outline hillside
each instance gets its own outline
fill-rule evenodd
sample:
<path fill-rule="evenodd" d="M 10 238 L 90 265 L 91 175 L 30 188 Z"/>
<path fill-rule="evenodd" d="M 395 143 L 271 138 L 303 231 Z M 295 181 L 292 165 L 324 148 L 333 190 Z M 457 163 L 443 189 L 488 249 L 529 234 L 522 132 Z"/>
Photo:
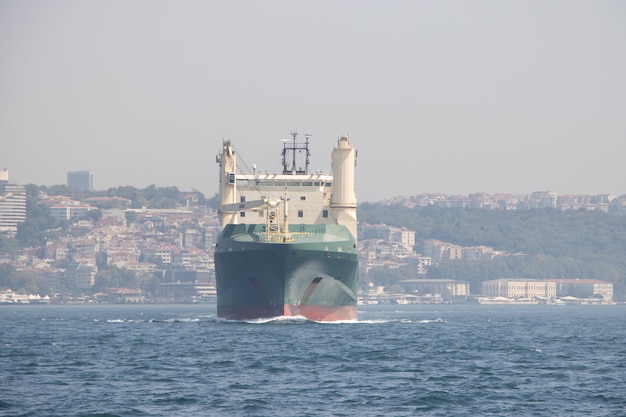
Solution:
<path fill-rule="evenodd" d="M 562 211 L 551 209 L 517 210 L 503 211 L 482 209 L 423 207 L 406 208 L 400 204 L 364 203 L 359 208 L 359 221 L 370 223 L 383 223 L 393 226 L 407 228 L 416 231 L 416 251 L 421 252 L 423 240 L 435 239 L 463 246 L 484 245 L 519 256 L 509 256 L 490 261 L 448 261 L 430 269 L 429 277 L 468 280 L 475 289 L 480 281 L 505 277 L 546 278 L 595 278 L 614 282 L 616 298 L 623 299 L 626 293 L 626 215 L 596 211 Z"/>

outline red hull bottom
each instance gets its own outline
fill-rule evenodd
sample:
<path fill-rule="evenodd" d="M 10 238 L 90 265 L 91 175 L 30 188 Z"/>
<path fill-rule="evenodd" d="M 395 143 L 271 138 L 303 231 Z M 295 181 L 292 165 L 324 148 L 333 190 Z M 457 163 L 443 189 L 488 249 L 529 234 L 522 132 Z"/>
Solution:
<path fill-rule="evenodd" d="M 309 305 L 305 306 L 287 305 L 281 306 L 218 306 L 218 316 L 224 318 L 234 320 L 246 320 L 284 316 L 302 316 L 310 320 L 327 322 L 347 320 L 355 320 L 357 317 L 357 310 L 356 306 L 341 306 L 337 307 L 317 306 L 313 306 Z"/>

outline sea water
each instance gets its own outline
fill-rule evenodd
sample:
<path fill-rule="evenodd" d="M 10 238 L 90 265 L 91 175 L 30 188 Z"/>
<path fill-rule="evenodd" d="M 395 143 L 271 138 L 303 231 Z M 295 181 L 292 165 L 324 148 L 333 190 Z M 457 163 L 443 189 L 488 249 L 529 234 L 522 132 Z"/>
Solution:
<path fill-rule="evenodd" d="M 217 318 L 215 305 L 98 305 L 0 306 L 0 416 L 415 416 L 626 416 L 626 306 L 384 305 L 359 307 L 359 319 L 351 322 L 317 323 L 298 318 L 233 322 Z"/>

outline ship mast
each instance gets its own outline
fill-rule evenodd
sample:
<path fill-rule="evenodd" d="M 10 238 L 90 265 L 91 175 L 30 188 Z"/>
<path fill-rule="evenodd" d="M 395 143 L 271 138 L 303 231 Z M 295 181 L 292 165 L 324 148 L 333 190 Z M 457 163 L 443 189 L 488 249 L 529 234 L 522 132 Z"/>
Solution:
<path fill-rule="evenodd" d="M 310 161 L 309 140 L 311 134 L 304 134 L 305 138 L 305 142 L 298 143 L 297 140 L 298 132 L 292 131 L 291 133 L 292 139 L 283 140 L 284 144 L 282 155 L 283 174 L 308 174 L 308 169 Z M 301 154 L 304 150 L 305 163 L 303 169 L 301 165 L 297 169 L 297 155 Z M 289 157 L 291 157 L 291 167 L 287 162 Z"/>

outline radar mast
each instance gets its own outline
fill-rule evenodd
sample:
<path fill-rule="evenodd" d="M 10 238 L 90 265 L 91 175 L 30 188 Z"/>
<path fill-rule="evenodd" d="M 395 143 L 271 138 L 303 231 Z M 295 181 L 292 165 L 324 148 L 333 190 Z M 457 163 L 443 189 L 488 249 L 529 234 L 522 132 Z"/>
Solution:
<path fill-rule="evenodd" d="M 291 135 L 291 140 L 287 139 L 283 140 L 282 162 L 283 168 L 283 174 L 308 174 L 308 169 L 310 161 L 309 140 L 311 134 L 304 134 L 305 138 L 304 142 L 297 142 L 298 132 L 292 130 Z M 291 165 L 289 165 L 287 161 L 291 158 Z M 304 168 L 302 165 L 302 158 L 304 158 Z"/>

